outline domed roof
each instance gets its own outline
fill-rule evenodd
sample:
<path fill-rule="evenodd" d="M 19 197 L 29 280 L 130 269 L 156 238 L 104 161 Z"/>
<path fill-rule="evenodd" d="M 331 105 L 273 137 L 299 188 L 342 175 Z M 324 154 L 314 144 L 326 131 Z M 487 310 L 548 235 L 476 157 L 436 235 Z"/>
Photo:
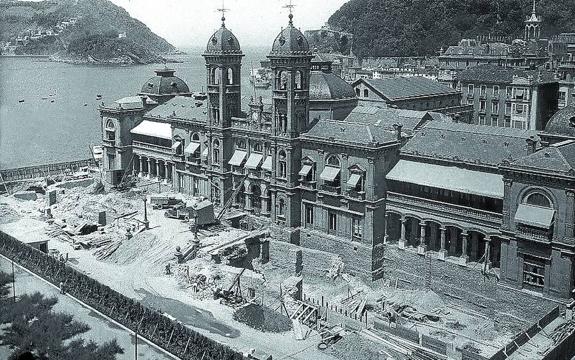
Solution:
<path fill-rule="evenodd" d="M 310 75 L 310 92 L 309 90 L 310 101 L 327 100 L 337 100 L 352 99 L 357 98 L 353 87 L 344 80 L 336 75 L 332 73 L 320 71 L 312 71 Z"/>
<path fill-rule="evenodd" d="M 308 41 L 301 31 L 293 26 L 293 16 L 291 13 L 288 27 L 284 28 L 276 38 L 272 46 L 271 55 L 306 55 L 310 53 L 310 49 Z"/>
<path fill-rule="evenodd" d="M 545 128 L 545 133 L 556 135 L 566 136 L 570 136 L 575 137 L 575 106 L 571 105 L 560 110 L 551 117 Z"/>
<path fill-rule="evenodd" d="M 234 34 L 230 30 L 226 28 L 225 23 L 225 17 L 222 17 L 222 25 L 211 37 L 208 42 L 206 49 L 206 54 L 241 54 L 241 48 L 238 40 Z"/>
<path fill-rule="evenodd" d="M 140 94 L 156 96 L 172 96 L 184 94 L 189 94 L 190 92 L 188 85 L 181 79 L 175 76 L 174 77 L 175 70 L 166 68 L 164 69 L 155 70 L 156 75 L 143 84 Z"/>

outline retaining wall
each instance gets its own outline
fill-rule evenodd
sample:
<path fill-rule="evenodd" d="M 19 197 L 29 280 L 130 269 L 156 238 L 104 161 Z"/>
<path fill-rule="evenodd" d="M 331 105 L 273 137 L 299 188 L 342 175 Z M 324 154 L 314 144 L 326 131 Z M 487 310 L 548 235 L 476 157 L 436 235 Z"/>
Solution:
<path fill-rule="evenodd" d="M 242 360 L 243 356 L 234 350 L 207 337 L 185 326 L 179 322 L 172 320 L 155 310 L 150 309 L 136 301 L 119 293 L 48 255 L 27 245 L 0 231 L 0 253 L 57 286 L 63 281 L 67 292 L 109 317 L 113 319 L 169 352 L 185 360 Z"/>
<path fill-rule="evenodd" d="M 97 165 L 93 159 L 85 159 L 74 161 L 49 164 L 17 168 L 0 170 L 0 174 L 5 182 L 24 180 L 45 177 L 49 175 L 52 176 L 77 171 L 81 168 L 86 167 L 92 167 Z"/>

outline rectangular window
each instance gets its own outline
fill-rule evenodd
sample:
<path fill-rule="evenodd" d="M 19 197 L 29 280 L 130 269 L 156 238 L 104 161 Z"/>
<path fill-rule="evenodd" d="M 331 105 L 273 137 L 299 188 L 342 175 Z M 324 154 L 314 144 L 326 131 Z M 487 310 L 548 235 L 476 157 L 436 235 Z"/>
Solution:
<path fill-rule="evenodd" d="M 566 100 L 566 92 L 564 91 L 560 91 L 559 94 L 559 99 L 562 103 L 563 102 Z"/>
<path fill-rule="evenodd" d="M 512 87 L 506 87 L 506 93 L 507 97 L 511 97 L 512 95 Z"/>
<path fill-rule="evenodd" d="M 474 105 L 474 100 L 471 98 L 470 98 L 467 100 L 467 104 L 470 105 Z"/>
<path fill-rule="evenodd" d="M 313 206 L 309 205 L 305 205 L 305 224 L 308 225 L 313 225 L 314 221 L 314 210 Z"/>
<path fill-rule="evenodd" d="M 511 103 L 507 102 L 509 103 L 506 103 L 505 112 L 506 115 L 510 115 L 511 113 Z"/>
<path fill-rule="evenodd" d="M 486 87 L 485 85 L 481 85 L 480 92 L 481 95 L 485 95 L 486 93 Z"/>
<path fill-rule="evenodd" d="M 474 86 L 473 84 L 469 84 L 468 87 L 468 93 L 473 95 L 474 91 Z"/>
<path fill-rule="evenodd" d="M 523 279 L 523 283 L 532 286 L 540 288 L 544 288 L 545 274 L 545 261 L 542 259 L 526 255 L 524 255 Z"/>
<path fill-rule="evenodd" d="M 481 100 L 480 103 L 480 111 L 485 111 L 486 107 L 486 103 L 485 100 Z"/>
<path fill-rule="evenodd" d="M 498 121 L 498 116 L 494 115 L 491 118 L 491 126 L 495 126 L 495 127 L 499 126 Z"/>
<path fill-rule="evenodd" d="M 337 228 L 337 214 L 330 212 L 328 213 L 329 225 L 329 232 L 332 233 L 336 232 Z"/>
<path fill-rule="evenodd" d="M 497 102 L 493 102 L 492 105 L 492 114 L 498 114 L 499 112 L 499 103 Z"/>
<path fill-rule="evenodd" d="M 493 95 L 494 97 L 498 97 L 499 95 L 499 90 L 500 90 L 499 86 L 495 85 L 494 84 L 493 91 Z"/>
<path fill-rule="evenodd" d="M 485 115 L 480 115 L 479 118 L 479 125 L 485 125 Z"/>
<path fill-rule="evenodd" d="M 352 221 L 352 230 L 353 240 L 358 240 L 362 239 L 363 232 L 363 228 L 361 224 L 361 219 L 359 218 L 353 218 Z"/>
<path fill-rule="evenodd" d="M 108 169 L 110 170 L 114 170 L 115 168 L 115 154 L 108 154 Z"/>

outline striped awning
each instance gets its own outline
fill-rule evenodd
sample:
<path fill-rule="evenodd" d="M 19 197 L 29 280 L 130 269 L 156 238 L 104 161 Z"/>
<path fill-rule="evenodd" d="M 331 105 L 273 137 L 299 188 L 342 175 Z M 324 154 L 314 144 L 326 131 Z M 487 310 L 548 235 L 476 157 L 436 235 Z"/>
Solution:
<path fill-rule="evenodd" d="M 241 166 L 242 163 L 247 155 L 247 152 L 238 150 L 236 150 L 233 155 L 231 159 L 228 162 L 228 164 L 235 166 Z"/>

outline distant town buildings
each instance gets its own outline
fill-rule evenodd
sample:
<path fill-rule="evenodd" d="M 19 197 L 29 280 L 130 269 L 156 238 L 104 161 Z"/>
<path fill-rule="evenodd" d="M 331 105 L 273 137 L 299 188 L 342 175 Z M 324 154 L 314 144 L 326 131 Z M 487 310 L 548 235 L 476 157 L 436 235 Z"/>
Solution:
<path fill-rule="evenodd" d="M 40 26 L 35 28 L 31 28 L 21 32 L 18 36 L 0 44 L 0 53 L 7 55 L 12 55 L 16 53 L 18 48 L 28 45 L 30 42 L 39 41 L 48 37 L 59 36 L 64 31 L 77 23 L 79 19 L 75 18 L 71 18 L 57 23 L 54 27 L 48 28 Z"/>
<path fill-rule="evenodd" d="M 535 130 L 543 130 L 547 122 L 557 109 L 559 84 L 555 75 L 547 71 L 535 70 L 523 70 L 492 65 L 481 65 L 459 72 L 457 76 L 457 86 L 463 94 L 463 102 L 473 107 L 472 124 Z"/>
<path fill-rule="evenodd" d="M 470 122 L 473 108 L 466 104 L 462 106 L 462 95 L 460 91 L 444 85 L 436 81 L 420 77 L 392 77 L 394 78 L 374 79 L 359 79 L 352 83 L 357 96 L 359 100 L 360 105 L 366 105 L 388 107 L 410 110 L 431 111 L 447 114 L 461 118 L 462 122 Z"/>

